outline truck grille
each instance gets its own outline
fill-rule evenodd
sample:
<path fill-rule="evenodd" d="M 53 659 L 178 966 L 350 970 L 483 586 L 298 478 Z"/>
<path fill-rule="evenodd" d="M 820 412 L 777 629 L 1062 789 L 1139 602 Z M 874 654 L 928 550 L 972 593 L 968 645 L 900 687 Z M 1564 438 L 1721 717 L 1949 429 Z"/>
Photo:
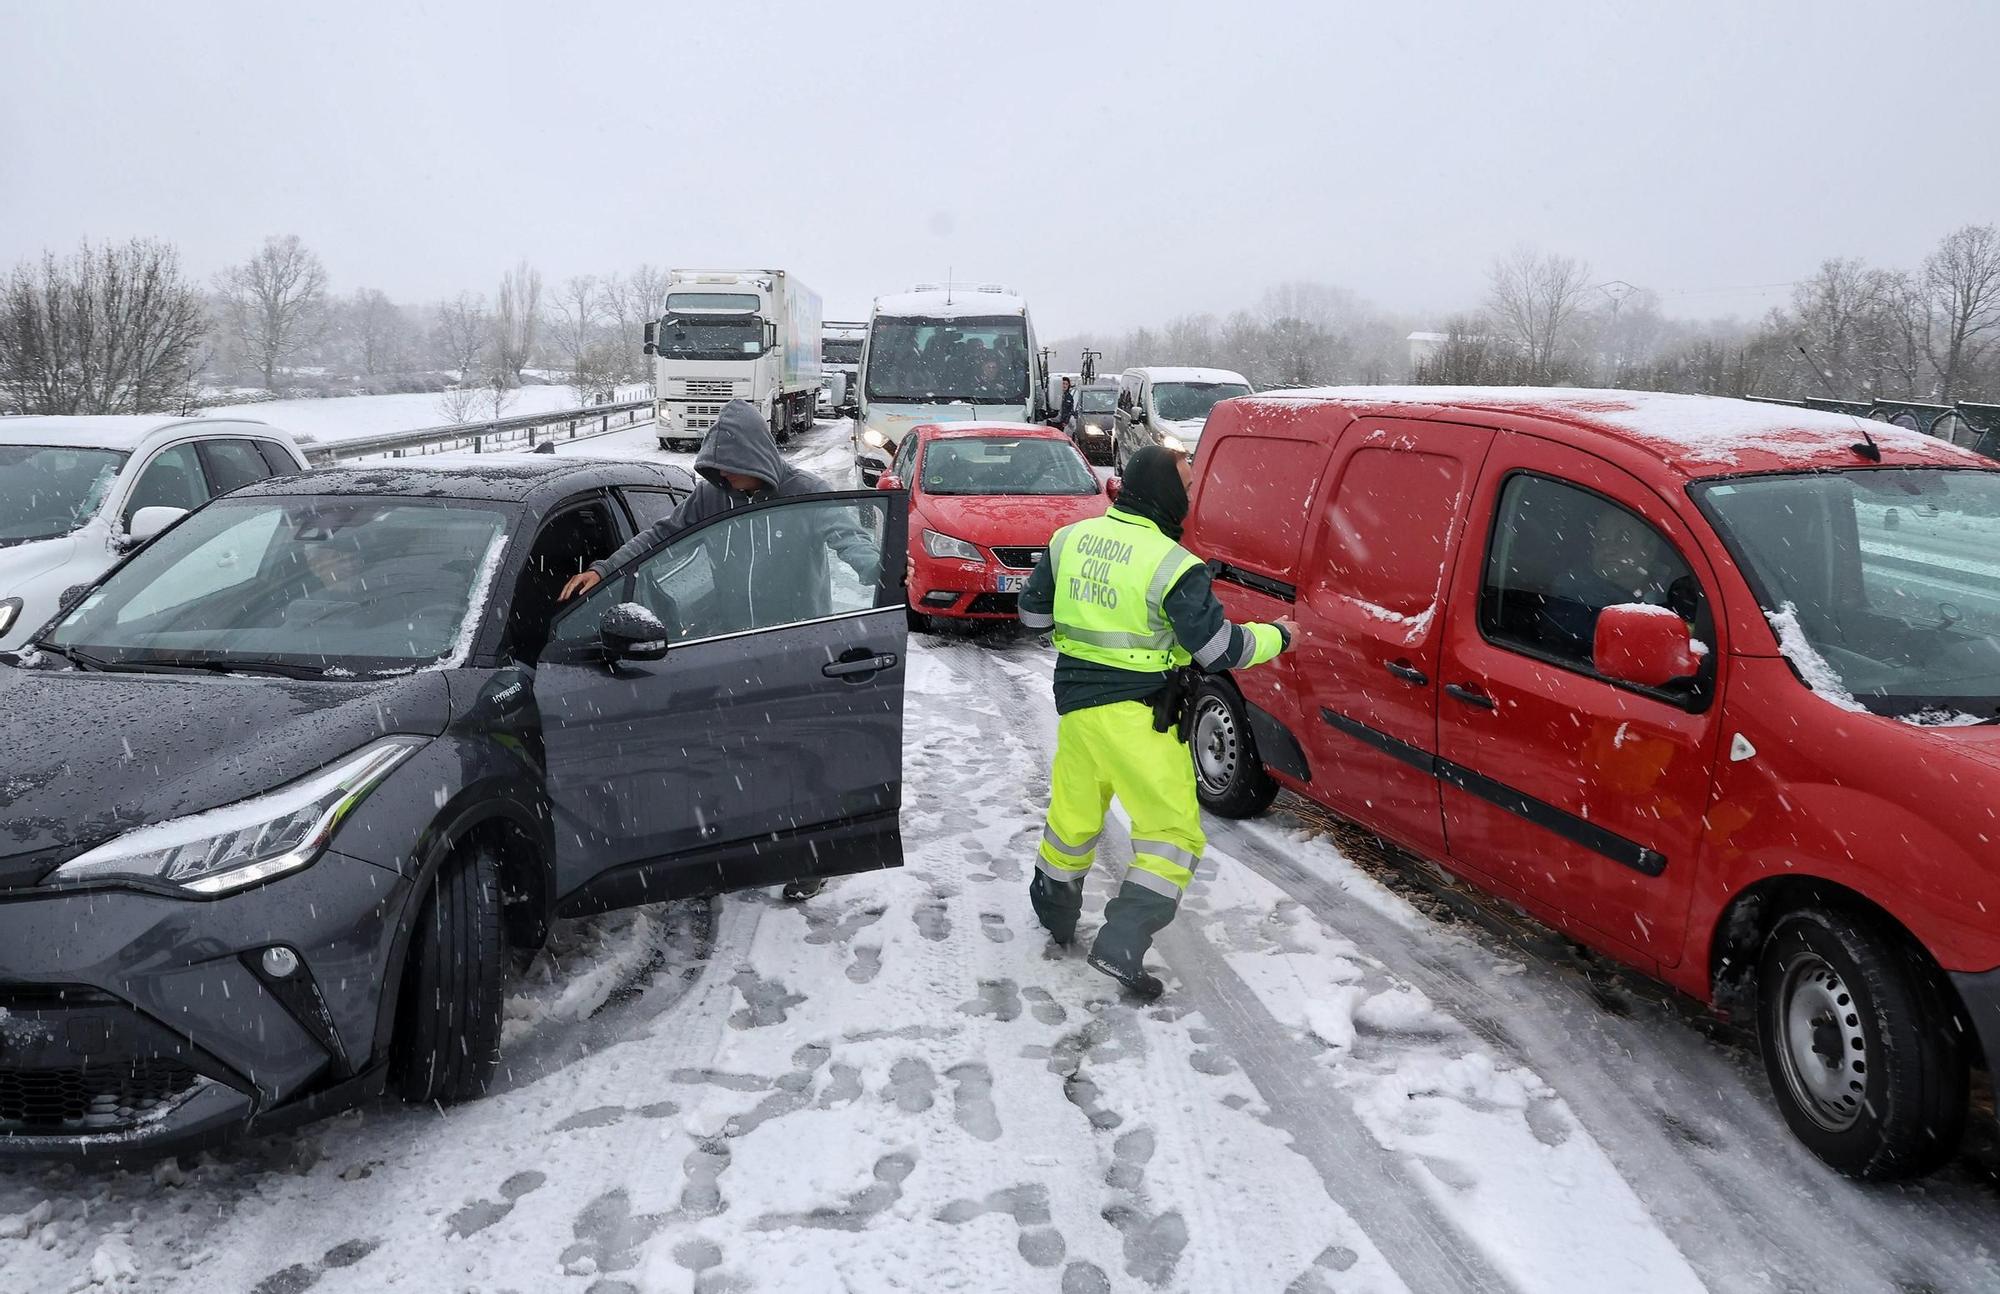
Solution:
<path fill-rule="evenodd" d="M 0 1129 L 25 1134 L 117 1129 L 139 1121 L 163 1105 L 175 1101 L 200 1081 L 195 1071 L 171 1059 L 153 1058 L 49 1070 L 0 1071 Z"/>
<path fill-rule="evenodd" d="M 993 550 L 1000 563 L 1013 569 L 1031 569 L 1038 565 L 1044 549 L 1028 547 L 995 547 Z"/>
<path fill-rule="evenodd" d="M 735 383 L 730 380 L 688 380 L 685 384 L 687 397 L 695 399 L 726 401 L 735 395 Z"/>

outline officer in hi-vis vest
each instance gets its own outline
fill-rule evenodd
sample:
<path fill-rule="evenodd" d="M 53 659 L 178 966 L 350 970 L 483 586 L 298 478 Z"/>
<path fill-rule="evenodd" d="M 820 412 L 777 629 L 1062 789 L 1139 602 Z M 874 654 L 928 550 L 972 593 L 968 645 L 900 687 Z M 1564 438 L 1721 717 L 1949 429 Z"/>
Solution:
<path fill-rule="evenodd" d="M 1142 965 L 1153 936 L 1172 921 L 1204 847 L 1194 774 L 1184 729 L 1189 661 L 1208 673 L 1256 666 L 1291 648 L 1293 623 L 1235 625 L 1228 621 L 1203 563 L 1176 543 L 1188 509 L 1189 464 L 1184 456 L 1154 445 L 1132 455 L 1122 475 L 1120 496 L 1107 514 L 1059 529 L 1020 597 L 1019 618 L 1026 627 L 1050 629 L 1060 655 L 1053 678 L 1059 722 L 1048 814 L 1030 892 L 1035 912 L 1058 944 L 1071 943 L 1109 802 L 1115 794 L 1130 818 L 1134 857 L 1090 953 L 1089 963 L 1144 998 L 1158 997 L 1165 986 Z"/>

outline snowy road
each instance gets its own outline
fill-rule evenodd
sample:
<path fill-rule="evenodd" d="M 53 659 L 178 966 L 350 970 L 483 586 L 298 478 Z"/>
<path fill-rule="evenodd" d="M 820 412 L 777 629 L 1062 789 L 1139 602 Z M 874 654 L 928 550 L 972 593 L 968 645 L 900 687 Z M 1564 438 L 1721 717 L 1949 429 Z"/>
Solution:
<path fill-rule="evenodd" d="M 1905 1188 L 1860 1188 L 1821 1169 L 1784 1131 L 1753 1054 L 1657 989 L 1592 967 L 1544 931 L 1461 918 L 1462 906 L 1326 835 L 1320 816 L 1294 805 L 1255 823 L 1210 822 L 1211 849 L 1183 915 L 1158 946 L 1172 992 L 1143 1009 L 1040 937 L 1025 897 L 1054 727 L 1046 649 L 1006 634 L 913 640 L 906 718 L 905 869 L 841 881 L 802 907 L 756 893 L 570 923 L 512 994 L 501 1089 L 446 1113 L 378 1104 L 284 1137 L 139 1173 L 0 1170 L 0 1290 L 488 1291 L 1152 1290 L 1213 1291 L 1973 1291 L 2000 1288 L 1992 1138 L 1935 1180 Z M 846 425 L 825 425 L 790 451 L 795 460 L 847 483 Z M 563 451 L 661 457 L 641 430 Z M 1116 879 L 1115 864 L 1093 878 L 1084 934 Z M 1102 857 L 1127 856 L 1115 827 Z"/>

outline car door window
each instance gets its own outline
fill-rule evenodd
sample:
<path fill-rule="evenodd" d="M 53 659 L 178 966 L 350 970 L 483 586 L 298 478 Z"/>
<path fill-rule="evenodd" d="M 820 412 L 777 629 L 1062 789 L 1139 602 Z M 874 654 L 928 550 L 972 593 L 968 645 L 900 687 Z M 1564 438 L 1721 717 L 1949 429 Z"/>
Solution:
<path fill-rule="evenodd" d="M 1666 537 L 1637 514 L 1600 494 L 1544 476 L 1518 472 L 1504 483 L 1482 581 L 1479 612 L 1481 630 L 1489 640 L 1589 673 L 1597 616 L 1608 606 L 1634 603 L 1670 608 L 1700 636 L 1705 636 L 1706 602 L 1695 574 Z"/>
<path fill-rule="evenodd" d="M 574 575 L 615 552 L 619 539 L 608 504 L 600 499 L 564 512 L 547 522 L 534 542 L 519 577 L 509 611 L 503 654 L 529 664 L 537 660 L 548 638 L 550 622 L 557 609 L 561 589 Z"/>
<path fill-rule="evenodd" d="M 919 441 L 915 434 L 906 435 L 903 443 L 899 446 L 893 473 L 907 485 L 913 484 Z"/>
<path fill-rule="evenodd" d="M 301 469 L 297 461 L 290 452 L 277 442 L 265 440 L 253 442 L 266 462 L 272 475 L 286 475 L 298 473 Z"/>
<path fill-rule="evenodd" d="M 671 516 L 679 505 L 680 496 L 666 490 L 628 488 L 623 491 L 625 500 L 632 513 L 636 526 L 642 531 Z"/>
<path fill-rule="evenodd" d="M 203 472 L 195 446 L 190 443 L 171 447 L 157 454 L 142 470 L 126 503 L 122 519 L 128 528 L 134 515 L 142 508 L 160 506 L 191 510 L 201 506 L 209 497 Z"/>
<path fill-rule="evenodd" d="M 773 628 L 886 606 L 898 594 L 893 575 L 882 570 L 887 499 L 873 494 L 802 497 L 733 512 L 680 536 L 609 579 L 555 625 L 551 644 L 574 645 L 595 641 L 604 612 L 616 604 L 637 603 L 660 617 L 674 642 L 687 642 Z"/>
<path fill-rule="evenodd" d="M 273 473 L 253 443 L 247 440 L 210 440 L 199 443 L 199 451 L 213 495 L 222 495 L 267 478 Z"/>

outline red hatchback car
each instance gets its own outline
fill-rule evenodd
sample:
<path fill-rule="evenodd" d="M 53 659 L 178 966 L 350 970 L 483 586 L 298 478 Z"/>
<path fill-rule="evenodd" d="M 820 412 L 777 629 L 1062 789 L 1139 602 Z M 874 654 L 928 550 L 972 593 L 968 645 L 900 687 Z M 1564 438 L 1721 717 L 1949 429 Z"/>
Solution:
<path fill-rule="evenodd" d="M 1830 1165 L 1863 1178 L 1922 1174 L 1951 1157 L 1967 1116 L 1969 1067 L 2000 1057 L 2000 467 L 1939 440 L 1834 414 L 1742 401 L 1610 391 L 1358 388 L 1232 399 L 1208 421 L 1185 543 L 1208 560 L 1234 619 L 1296 618 L 1301 646 L 1264 669 L 1210 680 L 1197 699 L 1193 754 L 1204 804 L 1227 816 L 1260 813 L 1281 786 L 1317 801 L 1547 921 L 1576 939 L 1701 999 L 1754 1013 L 1770 1083 L 1791 1129 Z"/>
<path fill-rule="evenodd" d="M 973 620 L 1015 620 L 1019 593 L 1056 529 L 1107 509 L 1106 489 L 1069 437 L 1053 428 L 1022 424 L 979 422 L 922 425 L 907 433 L 879 487 L 909 489 L 909 550 L 915 571 L 908 587 L 913 627 L 920 627 L 927 616 Z"/>

